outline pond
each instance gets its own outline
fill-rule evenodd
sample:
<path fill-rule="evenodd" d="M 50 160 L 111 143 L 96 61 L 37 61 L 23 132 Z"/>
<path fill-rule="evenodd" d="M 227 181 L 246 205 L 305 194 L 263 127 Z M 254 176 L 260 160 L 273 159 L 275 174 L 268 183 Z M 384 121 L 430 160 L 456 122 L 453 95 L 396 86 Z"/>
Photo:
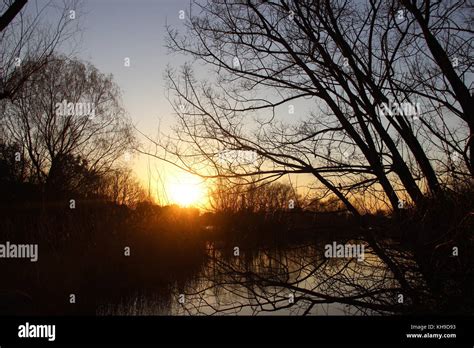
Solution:
<path fill-rule="evenodd" d="M 237 249 L 211 242 L 207 243 L 207 260 L 195 276 L 175 281 L 169 287 L 158 289 L 142 289 L 121 298 L 113 303 L 103 302 L 97 309 L 97 315 L 351 315 L 372 315 L 396 313 L 407 301 L 399 284 L 388 267 L 366 242 L 359 240 L 341 241 L 341 245 L 359 245 L 365 254 L 358 255 L 327 257 L 327 242 L 318 241 L 285 247 L 278 246 Z"/>

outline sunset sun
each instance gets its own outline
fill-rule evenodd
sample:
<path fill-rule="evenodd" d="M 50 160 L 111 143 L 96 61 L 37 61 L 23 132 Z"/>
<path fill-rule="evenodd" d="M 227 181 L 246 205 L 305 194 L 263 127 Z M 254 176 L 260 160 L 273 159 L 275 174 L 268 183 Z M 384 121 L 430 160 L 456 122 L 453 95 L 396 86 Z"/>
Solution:
<path fill-rule="evenodd" d="M 182 175 L 180 178 L 173 181 L 168 185 L 168 197 L 171 203 L 178 204 L 182 206 L 188 206 L 195 205 L 203 203 L 205 195 L 205 191 L 202 182 L 197 178 L 190 175 Z"/>

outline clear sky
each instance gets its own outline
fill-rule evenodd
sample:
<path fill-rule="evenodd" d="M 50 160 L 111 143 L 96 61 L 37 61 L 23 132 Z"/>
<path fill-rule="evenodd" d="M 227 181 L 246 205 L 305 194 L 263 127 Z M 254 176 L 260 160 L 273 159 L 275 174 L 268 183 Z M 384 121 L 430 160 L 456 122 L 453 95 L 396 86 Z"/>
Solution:
<path fill-rule="evenodd" d="M 84 31 L 80 54 L 80 58 L 90 61 L 103 73 L 113 73 L 116 83 L 122 88 L 124 101 L 127 110 L 140 129 L 149 129 L 157 126 L 157 117 L 167 117 L 171 112 L 171 107 L 165 97 L 163 74 L 167 64 L 174 61 L 177 57 L 168 56 L 164 43 L 166 23 L 178 27 L 183 23 L 178 17 L 180 10 L 185 10 L 189 5 L 189 0 L 83 0 L 83 5 L 86 12 L 83 16 Z M 124 61 L 126 57 L 130 58 L 130 67 L 124 67 Z"/>

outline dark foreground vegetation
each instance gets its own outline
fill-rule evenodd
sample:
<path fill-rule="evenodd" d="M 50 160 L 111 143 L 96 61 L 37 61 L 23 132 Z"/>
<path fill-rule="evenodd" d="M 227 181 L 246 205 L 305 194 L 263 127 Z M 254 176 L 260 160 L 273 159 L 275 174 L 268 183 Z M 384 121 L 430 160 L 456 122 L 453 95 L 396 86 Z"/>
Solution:
<path fill-rule="evenodd" d="M 162 207 L 147 201 L 136 202 L 133 206 L 121 205 L 99 196 L 84 198 L 78 193 L 74 209 L 70 208 L 69 195 L 58 200 L 26 199 L 21 197 L 21 191 L 35 189 L 30 185 L 7 182 L 2 179 L 2 196 L 10 198 L 2 201 L 0 223 L 1 242 L 39 244 L 39 258 L 37 262 L 21 259 L 3 260 L 0 264 L 3 279 L 0 291 L 0 309 L 2 314 L 94 314 L 104 304 L 117 303 L 139 292 L 158 297 L 161 303 L 169 307 L 177 303 L 177 294 L 186 292 L 192 284 L 212 269 L 216 271 L 209 280 L 224 283 L 220 277 L 229 273 L 254 273 L 258 278 L 237 281 L 248 287 L 249 283 L 259 283 L 265 289 L 278 279 L 279 286 L 290 288 L 292 282 L 280 280 L 282 269 L 269 268 L 266 260 L 259 260 L 259 250 L 287 253 L 301 245 L 314 245 L 314 268 L 324 251 L 323 244 L 339 241 L 363 240 L 390 271 L 396 281 L 398 292 L 402 291 L 406 297 L 403 305 L 389 304 L 374 308 L 384 313 L 472 313 L 473 269 L 472 257 L 474 216 L 472 212 L 474 205 L 472 188 L 463 187 L 461 191 L 446 193 L 447 201 L 440 205 L 436 201 L 427 202 L 427 208 L 422 212 L 409 208 L 403 211 L 403 216 L 378 213 L 356 218 L 345 212 L 316 212 L 310 208 L 278 209 L 270 212 L 241 209 L 203 213 L 196 209 L 173 206 Z M 236 268 L 234 249 L 237 245 L 240 251 L 239 259 L 245 261 Z M 327 301 L 337 303 L 350 296 L 342 291 L 341 296 Z M 372 308 L 372 300 L 358 306 Z M 70 303 L 70 294 L 75 294 L 75 303 Z M 300 260 L 308 261 L 308 255 L 303 255 Z M 459 251 L 453 254 L 454 246 Z"/>

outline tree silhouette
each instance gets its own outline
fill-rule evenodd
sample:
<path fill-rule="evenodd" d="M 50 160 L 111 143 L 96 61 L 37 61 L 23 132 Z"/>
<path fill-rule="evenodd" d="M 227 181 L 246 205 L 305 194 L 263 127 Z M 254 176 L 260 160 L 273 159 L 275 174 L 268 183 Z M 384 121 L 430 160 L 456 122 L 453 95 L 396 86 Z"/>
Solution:
<path fill-rule="evenodd" d="M 439 149 L 443 143 L 457 151 L 470 146 L 469 137 L 443 137 L 439 130 L 448 127 L 450 134 L 462 134 L 466 128 L 454 126 L 445 120 L 462 104 L 448 83 L 439 91 L 436 83 L 445 75 L 426 80 L 422 89 L 416 72 L 411 67 L 427 59 L 428 36 L 420 35 L 418 12 L 422 7 L 427 17 L 434 21 L 425 31 L 446 32 L 437 39 L 448 39 L 450 33 L 466 39 L 451 42 L 450 52 L 458 48 L 466 58 L 460 78 L 468 80 L 471 63 L 469 27 L 443 26 L 433 19 L 438 17 L 452 23 L 469 4 L 462 1 L 446 5 L 439 2 L 414 7 L 403 2 L 391 1 L 353 3 L 345 1 L 284 1 L 277 3 L 265 1 L 211 1 L 204 4 L 195 3 L 194 7 L 199 14 L 190 17 L 185 36 L 170 27 L 168 45 L 171 51 L 184 53 L 206 64 L 215 74 L 215 79 L 198 79 L 191 64 L 185 65 L 180 72 L 170 68 L 168 74 L 170 97 L 178 117 L 176 133 L 155 143 L 156 151 L 147 153 L 207 178 L 260 176 L 262 181 L 271 181 L 288 174 L 310 174 L 326 189 L 341 200 L 352 214 L 359 215 L 361 211 L 352 203 L 362 196 L 371 196 L 396 211 L 404 209 L 403 201 L 409 201 L 422 210 L 427 195 L 443 199 L 439 161 L 446 163 L 445 153 L 432 151 L 424 139 L 434 142 Z M 257 153 L 257 159 L 251 163 L 223 163 L 219 159 L 223 150 L 228 151 L 249 151 Z M 299 100 L 311 101 L 309 109 L 302 107 L 298 112 L 299 120 L 288 121 L 281 118 L 287 106 L 290 119 Z M 433 108 L 433 103 L 448 95 L 452 98 Z M 435 115 L 442 119 L 441 124 L 432 123 Z M 468 150 L 462 152 L 469 168 Z M 428 83 L 431 88 L 430 93 L 425 92 Z"/>
<path fill-rule="evenodd" d="M 82 179 L 102 176 L 111 169 L 118 158 L 133 145 L 132 126 L 122 107 L 118 88 L 112 80 L 112 76 L 106 76 L 98 72 L 92 65 L 56 56 L 40 71 L 32 75 L 32 80 L 24 83 L 13 101 L 7 103 L 2 127 L 7 139 L 21 145 L 22 151 L 29 166 L 30 176 L 47 191 L 61 190 L 79 185 Z"/>
<path fill-rule="evenodd" d="M 0 19 L 0 39 L 1 43 L 0 54 L 0 107 L 2 107 L 2 100 L 9 99 L 14 99 L 17 92 L 25 82 L 30 79 L 32 75 L 43 69 L 61 45 L 67 41 L 71 41 L 80 30 L 80 17 L 81 11 L 80 0 L 67 0 L 60 6 L 51 1 L 47 1 L 41 5 L 35 2 L 28 13 L 24 13 L 28 7 L 27 1 L 20 0 L 14 1 L 7 0 L 0 4 L 0 13 L 4 13 Z M 44 18 L 48 11 L 54 20 L 53 24 L 45 22 Z M 77 48 L 72 46 L 71 53 Z"/>

